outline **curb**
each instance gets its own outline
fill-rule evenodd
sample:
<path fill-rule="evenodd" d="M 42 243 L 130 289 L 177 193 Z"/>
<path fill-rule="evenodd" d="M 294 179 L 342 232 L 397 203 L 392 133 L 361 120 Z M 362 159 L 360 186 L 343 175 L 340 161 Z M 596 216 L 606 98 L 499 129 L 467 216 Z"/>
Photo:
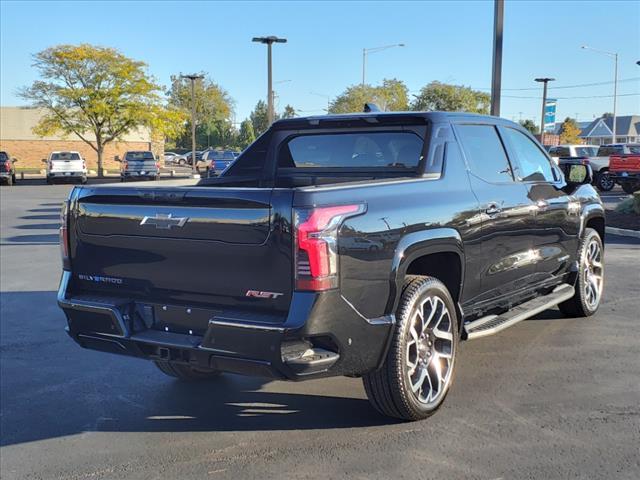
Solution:
<path fill-rule="evenodd" d="M 607 226 L 605 231 L 607 232 L 605 233 L 616 235 L 636 238 L 640 238 L 640 231 L 627 229 L 623 229 L 614 227 L 611 227 Z"/>

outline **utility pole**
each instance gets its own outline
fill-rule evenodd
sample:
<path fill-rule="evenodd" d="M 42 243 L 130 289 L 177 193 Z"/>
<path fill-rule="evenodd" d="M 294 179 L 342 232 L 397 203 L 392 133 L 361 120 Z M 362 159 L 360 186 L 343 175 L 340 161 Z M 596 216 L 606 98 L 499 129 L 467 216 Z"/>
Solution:
<path fill-rule="evenodd" d="M 614 59 L 614 84 L 613 107 L 612 136 L 612 143 L 616 143 L 616 136 L 617 132 L 616 129 L 617 123 L 616 119 L 617 109 L 617 94 L 618 72 L 618 53 L 614 52 L 610 52 L 593 48 L 588 46 L 582 46 L 581 49 L 588 50 L 608 56 Z"/>
<path fill-rule="evenodd" d="M 272 43 L 286 43 L 287 39 L 274 36 L 269 36 L 267 37 L 255 37 L 251 40 L 254 42 L 265 44 L 267 45 L 268 69 L 268 89 L 267 93 L 268 107 L 268 122 L 270 126 L 273 123 L 274 119 L 274 105 L 273 100 L 274 100 L 272 76 Z"/>
<path fill-rule="evenodd" d="M 504 0 L 494 0 L 494 27 L 493 50 L 492 76 L 491 99 L 491 115 L 496 116 L 500 116 L 501 84 L 502 58 L 503 30 L 504 6 Z"/>
<path fill-rule="evenodd" d="M 197 177 L 196 162 L 196 114 L 195 91 L 195 84 L 196 80 L 203 79 L 205 76 L 194 74 L 189 75 L 181 75 L 181 78 L 185 78 L 190 80 L 191 86 L 191 119 L 192 141 L 192 173 L 194 177 Z"/>
<path fill-rule="evenodd" d="M 542 78 L 536 78 L 535 81 L 543 83 L 543 96 L 542 101 L 541 120 L 540 125 L 541 123 L 540 134 L 540 142 L 544 144 L 544 137 L 545 115 L 545 110 L 547 98 L 547 86 L 548 82 L 556 80 L 553 78 L 546 77 Z"/>
<path fill-rule="evenodd" d="M 400 42 L 399 44 L 395 44 L 378 47 L 370 48 L 363 48 L 362 69 L 362 85 L 364 88 L 366 81 L 366 61 L 368 53 L 375 53 L 383 51 L 392 48 L 399 47 L 403 47 L 406 45 Z"/>

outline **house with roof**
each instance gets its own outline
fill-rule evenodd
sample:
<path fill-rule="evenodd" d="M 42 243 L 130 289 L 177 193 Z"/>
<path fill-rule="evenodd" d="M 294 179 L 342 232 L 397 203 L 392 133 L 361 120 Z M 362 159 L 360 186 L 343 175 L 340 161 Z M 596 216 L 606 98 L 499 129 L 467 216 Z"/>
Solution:
<path fill-rule="evenodd" d="M 586 144 L 600 145 L 610 143 L 640 143 L 640 115 L 631 115 L 627 116 L 620 116 L 616 117 L 616 138 L 615 142 L 612 141 L 613 129 L 613 117 L 602 117 L 594 120 L 585 127 L 581 128 L 582 132 L 579 136 L 583 139 Z"/>

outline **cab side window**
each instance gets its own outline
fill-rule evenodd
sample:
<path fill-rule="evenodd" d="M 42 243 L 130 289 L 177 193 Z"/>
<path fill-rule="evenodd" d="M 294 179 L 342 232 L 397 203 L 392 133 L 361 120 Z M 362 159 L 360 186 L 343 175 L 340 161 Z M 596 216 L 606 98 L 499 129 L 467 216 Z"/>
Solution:
<path fill-rule="evenodd" d="M 518 175 L 522 181 L 529 182 L 542 181 L 555 182 L 556 179 L 554 171 L 548 159 L 537 145 L 528 137 L 521 132 L 508 127 L 501 130 L 504 134 L 512 152 L 516 155 L 519 168 Z"/>

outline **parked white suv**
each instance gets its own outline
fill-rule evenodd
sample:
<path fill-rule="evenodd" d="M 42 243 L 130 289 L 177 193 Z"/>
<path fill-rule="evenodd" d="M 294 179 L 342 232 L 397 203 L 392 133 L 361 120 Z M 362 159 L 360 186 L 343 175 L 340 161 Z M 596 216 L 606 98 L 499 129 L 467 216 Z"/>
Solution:
<path fill-rule="evenodd" d="M 47 164 L 46 175 L 47 183 L 52 184 L 56 180 L 74 180 L 79 181 L 83 184 L 87 182 L 87 176 L 88 172 L 85 161 L 82 157 L 79 152 L 73 151 L 55 151 L 50 153 L 48 158 L 41 160 Z"/>
<path fill-rule="evenodd" d="M 577 144 L 573 145 L 567 144 L 565 145 L 550 146 L 549 150 L 549 154 L 556 163 L 557 164 L 560 157 L 595 157 L 598 150 L 598 145 L 591 145 Z"/>

